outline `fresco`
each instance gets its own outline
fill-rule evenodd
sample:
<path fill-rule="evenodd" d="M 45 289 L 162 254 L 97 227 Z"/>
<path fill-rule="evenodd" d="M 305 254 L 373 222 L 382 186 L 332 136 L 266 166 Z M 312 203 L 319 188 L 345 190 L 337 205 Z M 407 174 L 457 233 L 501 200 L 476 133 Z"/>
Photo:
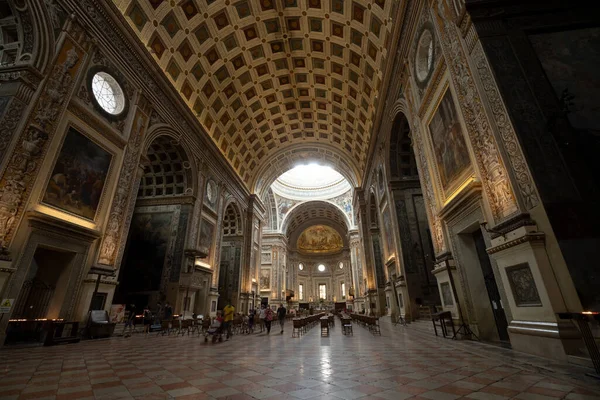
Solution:
<path fill-rule="evenodd" d="M 200 229 L 199 242 L 199 250 L 207 254 L 207 258 L 210 258 L 213 239 L 214 237 L 214 231 L 215 227 L 213 223 L 204 218 L 203 217 Z"/>
<path fill-rule="evenodd" d="M 354 224 L 353 216 L 352 197 L 352 191 L 348 191 L 343 194 L 332 199 L 331 200 L 344 211 L 350 221 Z"/>
<path fill-rule="evenodd" d="M 387 255 L 388 259 L 395 251 L 394 246 L 393 233 L 390 212 L 389 207 L 386 207 L 383 213 L 383 223 Z"/>
<path fill-rule="evenodd" d="M 111 154 L 74 129 L 70 127 L 65 139 L 44 194 L 43 203 L 85 218 L 94 221 L 112 158 Z"/>
<path fill-rule="evenodd" d="M 468 151 L 453 99 L 450 90 L 447 89 L 429 125 L 429 129 L 431 137 L 437 167 L 443 189 L 446 190 L 454 183 L 469 166 L 470 162 Z"/>
<path fill-rule="evenodd" d="M 316 225 L 305 229 L 298 239 L 297 244 L 297 248 L 301 251 L 307 253 L 315 253 L 319 254 L 328 253 L 334 253 L 340 251 L 343 247 L 343 242 L 341 237 L 337 231 L 329 226 L 320 225 Z"/>
<path fill-rule="evenodd" d="M 270 290 L 271 284 L 271 278 L 270 274 L 271 270 L 267 268 L 264 268 L 260 270 L 260 276 L 259 280 L 260 284 L 260 290 L 264 291 L 265 290 Z"/>
<path fill-rule="evenodd" d="M 173 212 L 162 212 L 158 213 L 135 213 L 132 219 L 122 277 L 123 285 L 130 292 L 154 291 L 160 289 L 163 269 L 165 264 L 169 243 L 172 232 L 173 216 Z"/>

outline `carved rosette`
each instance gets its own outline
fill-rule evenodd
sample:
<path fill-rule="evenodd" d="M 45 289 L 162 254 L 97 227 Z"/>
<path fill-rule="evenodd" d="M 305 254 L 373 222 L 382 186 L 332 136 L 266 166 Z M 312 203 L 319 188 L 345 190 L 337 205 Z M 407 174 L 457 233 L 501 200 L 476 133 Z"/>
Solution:
<path fill-rule="evenodd" d="M 47 148 L 48 143 L 55 132 L 56 124 L 65 107 L 84 56 L 84 49 L 75 44 L 73 40 L 66 38 L 57 60 L 57 64 L 53 67 L 28 123 L 18 140 L 18 144 L 0 181 L 0 249 L 8 247 L 20 216 L 23 212 L 25 204 Z M 80 43 L 87 44 L 87 38 L 82 37 Z"/>
<path fill-rule="evenodd" d="M 118 253 L 117 251 L 121 245 L 120 241 L 125 241 L 124 232 L 125 219 L 128 215 L 129 203 L 134 201 L 139 184 L 139 179 L 137 179 L 137 171 L 142 150 L 142 144 L 147 128 L 149 118 L 138 108 L 134 121 L 129 141 L 124 158 L 123 166 L 118 181 L 117 190 L 112 203 L 107 225 L 103 240 L 101 245 L 98 263 L 105 265 L 115 266 Z"/>
<path fill-rule="evenodd" d="M 470 70 L 467 58 L 460 41 L 460 36 L 455 24 L 451 22 L 450 13 L 446 8 L 444 0 L 439 0 L 438 5 L 440 32 L 443 38 L 442 43 L 451 74 L 450 74 L 459 98 L 459 106 L 464 117 L 468 132 L 489 202 L 493 216 L 496 222 L 503 220 L 517 212 L 518 208 L 508 175 L 496 143 L 483 105 Z"/>

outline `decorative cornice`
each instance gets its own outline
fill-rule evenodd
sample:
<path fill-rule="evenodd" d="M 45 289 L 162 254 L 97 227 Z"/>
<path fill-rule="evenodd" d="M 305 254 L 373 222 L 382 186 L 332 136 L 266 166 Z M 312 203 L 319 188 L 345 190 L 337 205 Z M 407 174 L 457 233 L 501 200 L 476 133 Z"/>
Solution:
<path fill-rule="evenodd" d="M 521 213 L 495 226 L 488 229 L 491 233 L 491 239 L 495 239 L 519 228 L 527 226 L 535 226 L 536 222 L 531 218 L 529 213 Z"/>
<path fill-rule="evenodd" d="M 544 241 L 545 239 L 545 234 L 541 232 L 537 232 L 535 233 L 530 233 L 513 240 L 504 243 L 494 247 L 487 249 L 487 254 L 493 254 L 527 242 Z"/>

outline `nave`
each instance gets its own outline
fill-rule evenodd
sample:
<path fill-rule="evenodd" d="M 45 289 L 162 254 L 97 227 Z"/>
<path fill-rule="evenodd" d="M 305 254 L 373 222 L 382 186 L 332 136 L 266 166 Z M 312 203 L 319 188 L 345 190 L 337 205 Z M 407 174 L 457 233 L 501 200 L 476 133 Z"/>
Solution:
<path fill-rule="evenodd" d="M 129 338 L 114 337 L 108 340 L 90 341 L 68 346 L 5 350 L 1 353 L 0 394 L 1 399 L 173 399 L 313 399 L 328 400 L 351 399 L 429 399 L 440 400 L 461 398 L 500 400 L 504 399 L 543 400 L 557 399 L 584 400 L 600 400 L 600 392 L 596 379 L 585 375 L 586 370 L 545 359 L 490 345 L 468 341 L 451 341 L 424 334 L 414 326 L 404 327 L 383 323 L 380 336 L 373 336 L 368 330 L 354 324 L 352 336 L 343 336 L 338 322 L 327 337 L 322 337 L 317 326 L 299 338 L 291 338 L 291 324 L 287 324 L 284 336 L 278 333 L 244 336 L 236 335 L 230 341 L 216 344 L 206 343 L 198 336 L 164 336 L 136 334 Z"/>

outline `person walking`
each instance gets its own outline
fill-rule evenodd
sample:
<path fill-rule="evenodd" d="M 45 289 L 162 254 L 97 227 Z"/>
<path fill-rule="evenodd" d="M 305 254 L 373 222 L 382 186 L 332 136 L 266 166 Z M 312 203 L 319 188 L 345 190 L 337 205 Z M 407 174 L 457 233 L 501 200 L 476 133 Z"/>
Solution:
<path fill-rule="evenodd" d="M 164 312 L 164 320 L 169 321 L 173 318 L 173 309 L 169 302 L 167 302 L 165 303 Z"/>
<path fill-rule="evenodd" d="M 226 340 L 229 340 L 230 336 L 232 336 L 231 331 L 233 321 L 234 317 L 235 308 L 231 305 L 231 301 L 228 301 L 226 306 L 223 311 L 224 311 L 224 329 L 227 333 L 226 334 Z"/>
<path fill-rule="evenodd" d="M 279 333 L 283 334 L 284 332 L 284 327 L 287 310 L 286 309 L 283 305 L 284 304 L 280 304 L 279 308 L 277 310 L 277 315 L 281 329 L 281 332 Z"/>
<path fill-rule="evenodd" d="M 130 304 L 129 307 L 128 311 L 129 311 L 128 317 L 124 327 L 122 335 L 126 337 L 130 337 L 135 327 L 134 328 L 136 313 L 136 308 L 135 304 Z M 126 336 L 125 334 L 126 329 L 127 331 L 127 327 L 129 327 L 129 332 Z"/>
<path fill-rule="evenodd" d="M 273 318 L 273 314 L 274 314 L 270 307 L 267 305 L 265 308 L 265 320 L 264 320 L 267 332 L 267 334 L 270 334 L 271 326 Z"/>

